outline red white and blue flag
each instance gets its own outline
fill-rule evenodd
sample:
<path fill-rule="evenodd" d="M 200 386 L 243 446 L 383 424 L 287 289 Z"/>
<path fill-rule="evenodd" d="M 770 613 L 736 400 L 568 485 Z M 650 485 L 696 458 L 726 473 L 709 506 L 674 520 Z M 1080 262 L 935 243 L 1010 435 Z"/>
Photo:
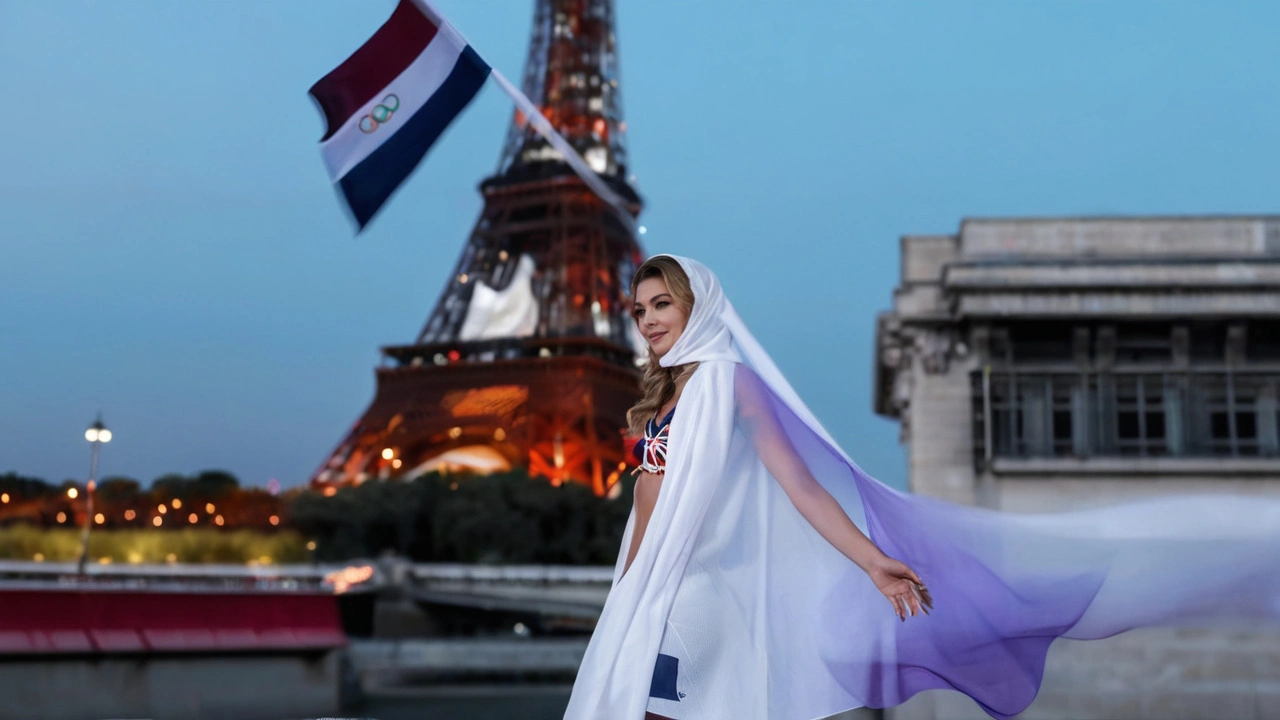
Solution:
<path fill-rule="evenodd" d="M 445 22 L 425 0 L 401 0 L 389 20 L 358 50 L 309 89 L 327 120 L 327 130 L 321 141 L 322 155 L 332 181 L 338 186 L 360 229 L 364 227 L 419 163 L 436 140 L 479 91 L 491 70 L 449 23 Z"/>

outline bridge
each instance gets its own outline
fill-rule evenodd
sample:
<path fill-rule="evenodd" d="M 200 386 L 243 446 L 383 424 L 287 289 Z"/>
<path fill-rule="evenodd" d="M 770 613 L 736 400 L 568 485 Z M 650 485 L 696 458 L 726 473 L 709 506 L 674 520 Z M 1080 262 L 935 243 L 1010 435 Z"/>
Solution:
<path fill-rule="evenodd" d="M 36 589 L 85 587 L 190 592 L 233 591 L 384 592 L 394 590 L 418 603 L 472 608 L 479 610 L 533 613 L 594 621 L 603 607 L 612 579 L 613 567 L 544 566 L 538 565 L 494 566 L 458 564 L 415 563 L 394 559 L 336 564 L 282 565 L 185 564 L 179 563 L 89 565 L 81 576 L 74 562 L 0 561 L 0 589 Z"/>
<path fill-rule="evenodd" d="M 491 611 L 521 612 L 586 620 L 594 623 L 602 609 L 612 582 L 613 567 L 532 566 L 492 566 L 449 564 L 414 564 L 390 569 L 388 583 L 403 589 L 408 597 L 418 603 L 463 607 Z"/>

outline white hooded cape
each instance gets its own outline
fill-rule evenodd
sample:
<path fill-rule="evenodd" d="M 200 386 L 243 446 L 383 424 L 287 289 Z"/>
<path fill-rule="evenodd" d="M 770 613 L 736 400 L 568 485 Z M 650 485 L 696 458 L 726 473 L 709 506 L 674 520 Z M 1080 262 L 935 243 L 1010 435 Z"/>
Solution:
<path fill-rule="evenodd" d="M 664 628 L 673 607 L 698 618 L 699 663 L 697 716 L 680 715 L 678 720 L 811 720 L 861 706 L 890 707 L 925 689 L 952 688 L 974 697 L 993 717 L 1008 717 L 1029 706 L 1039 687 L 1048 646 L 1056 637 L 1100 638 L 1140 626 L 1223 616 L 1280 618 L 1280 501 L 1222 496 L 1171 498 L 1082 512 L 1042 515 L 1015 515 L 956 505 L 892 490 L 860 471 L 808 410 L 738 317 L 712 272 L 697 261 L 676 257 L 690 278 L 696 302 L 683 334 L 661 361 L 665 367 L 700 362 L 678 402 L 671 427 L 664 481 L 642 543 L 625 576 L 622 571 L 634 524 L 634 510 L 626 528 L 610 592 L 575 681 L 565 720 L 641 720 Z M 900 623 L 866 574 L 825 541 L 798 512 L 759 458 L 760 437 L 740 416 L 743 405 L 768 404 L 791 449 L 861 529 L 887 554 L 911 565 L 929 586 L 937 607 L 932 615 Z"/>

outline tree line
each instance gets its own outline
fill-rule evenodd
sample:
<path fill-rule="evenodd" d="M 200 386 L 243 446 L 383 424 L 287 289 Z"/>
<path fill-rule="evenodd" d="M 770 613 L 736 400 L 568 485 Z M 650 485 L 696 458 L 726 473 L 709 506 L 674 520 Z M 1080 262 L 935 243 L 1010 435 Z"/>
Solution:
<path fill-rule="evenodd" d="M 483 476 L 433 473 L 408 481 L 374 481 L 325 493 L 309 488 L 294 488 L 275 495 L 259 488 L 244 488 L 230 472 L 211 470 L 189 475 L 162 475 L 145 488 L 134 478 L 112 477 L 98 482 L 95 498 L 95 529 L 131 531 L 206 528 L 217 531 L 250 530 L 266 533 L 292 531 L 306 540 L 315 560 L 333 562 L 392 554 L 423 562 L 574 564 L 613 564 L 630 509 L 633 481 L 626 475 L 613 499 L 599 497 L 577 482 L 558 485 L 520 470 Z M 12 473 L 0 476 L 0 527 L 19 525 L 50 529 L 76 527 L 86 520 L 84 497 L 68 497 L 73 481 L 57 485 Z"/>

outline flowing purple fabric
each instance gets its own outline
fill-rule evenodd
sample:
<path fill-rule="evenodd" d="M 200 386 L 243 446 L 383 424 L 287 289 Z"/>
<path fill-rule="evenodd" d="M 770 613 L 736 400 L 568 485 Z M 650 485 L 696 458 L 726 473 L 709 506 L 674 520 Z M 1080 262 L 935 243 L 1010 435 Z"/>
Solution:
<path fill-rule="evenodd" d="M 963 506 L 893 490 L 864 473 L 803 422 L 783 400 L 770 392 L 770 400 L 793 446 L 811 471 L 881 549 L 915 569 L 929 587 L 937 605 L 930 616 L 889 621 L 876 646 L 853 649 L 851 643 L 868 641 L 867 614 L 848 610 L 850 597 L 874 603 L 874 589 L 859 569 L 853 568 L 825 591 L 819 612 L 825 636 L 821 649 L 831 676 L 867 707 L 896 706 L 924 689 L 955 689 L 970 696 L 995 718 L 1009 718 L 1030 706 L 1040 686 L 1050 643 L 1060 637 L 1083 640 L 1107 637 L 1137 627 L 1201 622 L 1221 618 L 1280 618 L 1280 501 L 1262 498 L 1216 495 L 1173 497 L 1072 513 L 1019 515 Z M 777 588 L 779 595 L 795 595 L 795 589 Z M 792 569 L 783 576 L 793 582 Z"/>

